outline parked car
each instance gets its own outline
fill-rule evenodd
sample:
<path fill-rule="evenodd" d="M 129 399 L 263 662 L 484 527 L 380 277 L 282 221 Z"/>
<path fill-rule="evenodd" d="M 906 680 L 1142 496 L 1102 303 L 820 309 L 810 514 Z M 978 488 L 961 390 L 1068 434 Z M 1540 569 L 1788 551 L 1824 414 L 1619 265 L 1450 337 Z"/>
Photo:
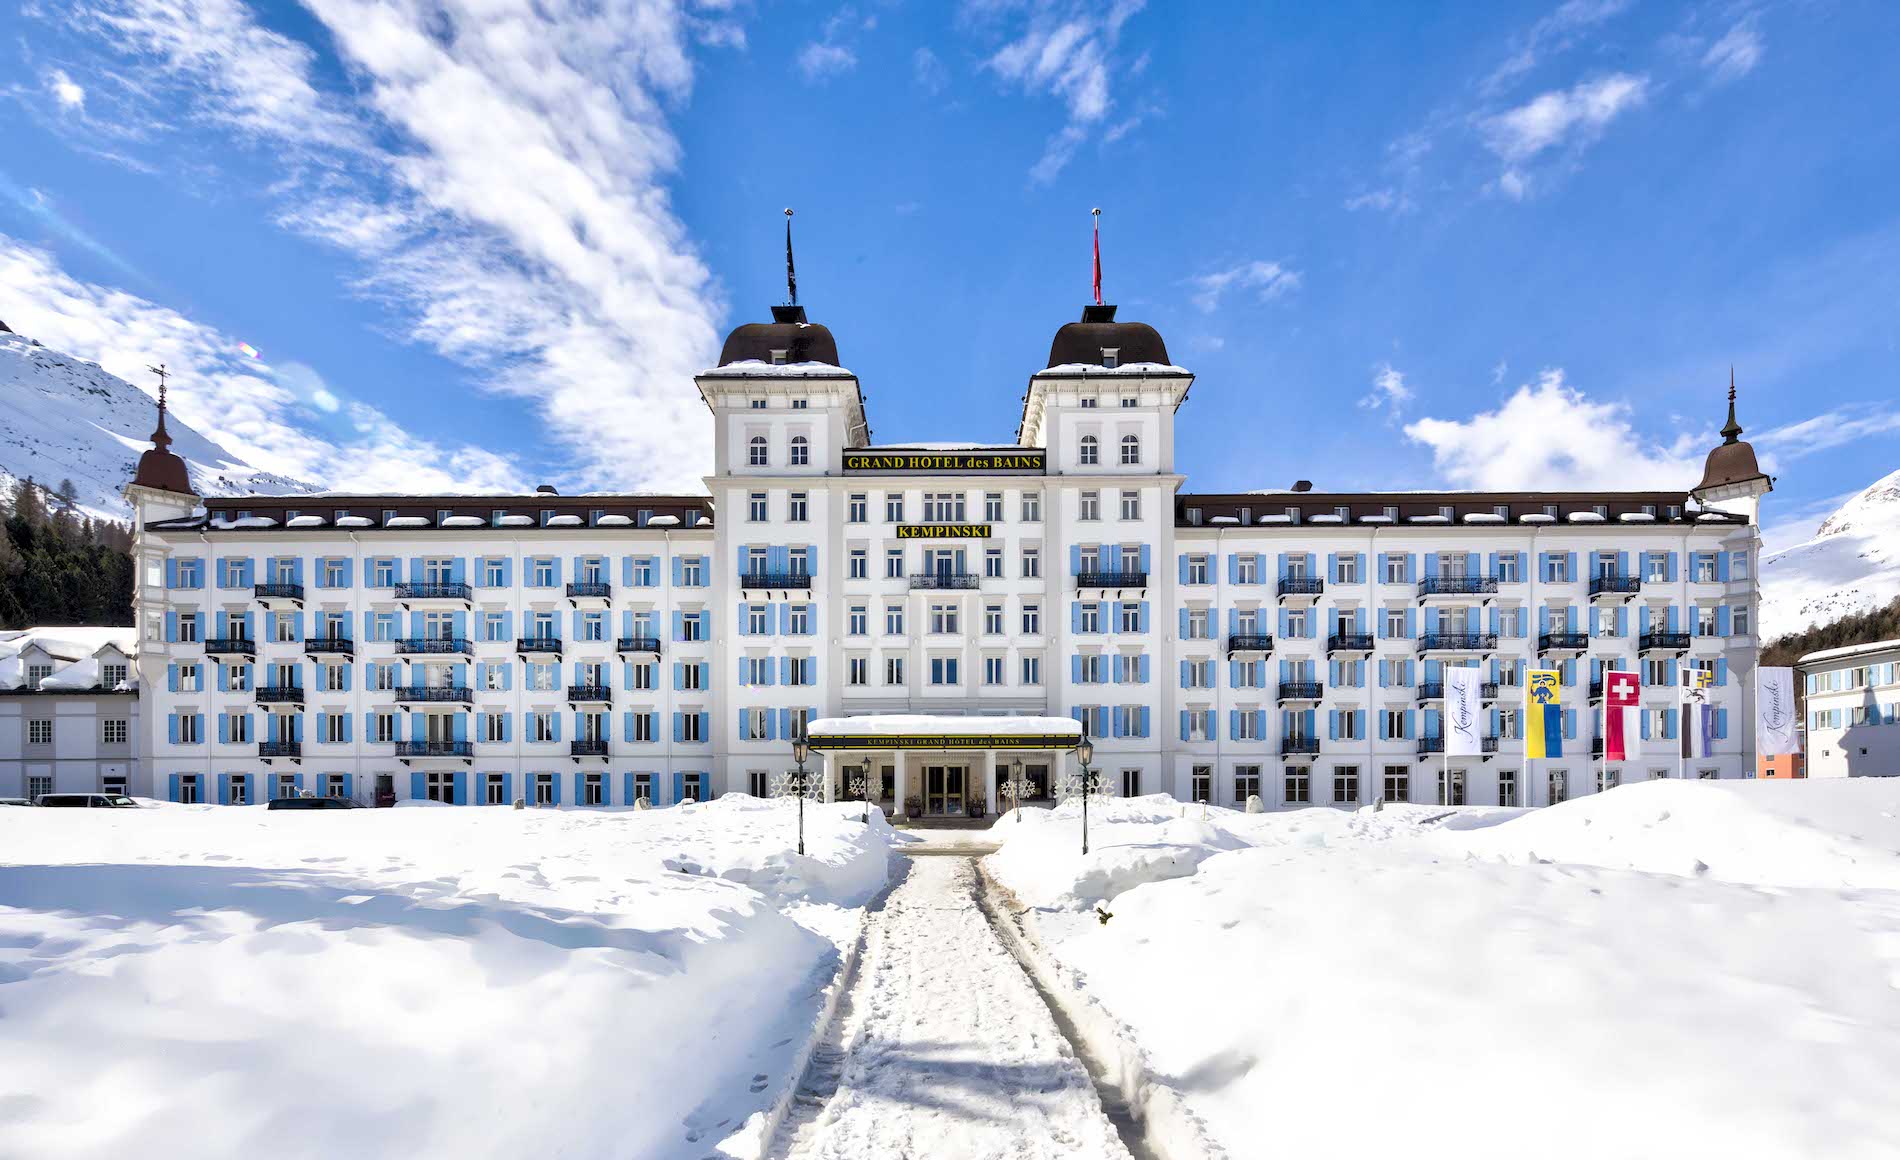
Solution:
<path fill-rule="evenodd" d="M 0 807 L 13 806 L 27 807 L 33 805 L 29 799 L 22 797 L 0 797 Z"/>
<path fill-rule="evenodd" d="M 97 793 L 50 793 L 40 795 L 36 800 L 36 804 L 42 807 L 67 808 L 140 808 L 134 799 L 125 795 Z"/>
<path fill-rule="evenodd" d="M 268 803 L 267 810 L 309 810 L 350 809 L 363 808 L 356 802 L 348 798 L 324 796 L 298 796 L 274 798 Z"/>

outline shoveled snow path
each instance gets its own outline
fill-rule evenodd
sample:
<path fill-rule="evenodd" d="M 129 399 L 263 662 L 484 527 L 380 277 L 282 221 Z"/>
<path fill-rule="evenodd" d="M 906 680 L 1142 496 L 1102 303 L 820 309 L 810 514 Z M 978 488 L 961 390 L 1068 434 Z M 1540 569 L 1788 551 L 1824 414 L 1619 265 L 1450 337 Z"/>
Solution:
<path fill-rule="evenodd" d="M 996 1158 L 1088 1157 L 1123 1158 L 1130 1156 L 1104 1112 L 1094 1086 L 1022 970 L 1001 943 L 976 903 L 976 866 L 966 857 L 914 858 L 882 908 L 869 915 L 860 967 L 848 990 L 831 1041 L 822 1045 L 773 1153 L 800 1160 L 919 1157 Z"/>

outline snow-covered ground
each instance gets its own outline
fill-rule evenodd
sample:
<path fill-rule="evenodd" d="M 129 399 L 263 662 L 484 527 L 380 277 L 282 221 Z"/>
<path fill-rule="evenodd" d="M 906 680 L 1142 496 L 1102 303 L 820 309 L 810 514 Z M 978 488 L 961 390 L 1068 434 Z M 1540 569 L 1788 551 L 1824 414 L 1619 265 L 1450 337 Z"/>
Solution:
<path fill-rule="evenodd" d="M 756 1155 L 776 1093 L 788 1090 L 846 946 L 855 944 L 866 904 L 885 883 L 892 831 L 854 806 L 807 806 L 807 857 L 795 855 L 792 806 L 734 795 L 713 803 L 651 811 L 464 809 L 440 807 L 311 812 L 159 805 L 137 811 L 0 810 L 0 1157 L 600 1156 L 697 1158 Z"/>
<path fill-rule="evenodd" d="M 1079 855 L 1080 820 L 1073 805 L 998 824 L 1006 844 L 985 866 L 1030 909 L 1026 923 L 1062 976 L 1138 1041 L 1151 1077 L 1176 1092 L 1234 1156 L 1873 1157 L 1900 1152 L 1900 782 L 1852 783 L 1645 782 L 1538 812 L 1400 806 L 1346 813 L 1325 809 L 1253 815 L 1144 798 L 1092 806 L 1091 855 Z"/>

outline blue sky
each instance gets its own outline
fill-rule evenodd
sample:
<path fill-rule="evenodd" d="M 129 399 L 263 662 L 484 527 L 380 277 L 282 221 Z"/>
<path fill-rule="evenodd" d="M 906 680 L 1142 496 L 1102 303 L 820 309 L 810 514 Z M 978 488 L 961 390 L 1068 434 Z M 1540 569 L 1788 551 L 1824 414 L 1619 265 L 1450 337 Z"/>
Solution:
<path fill-rule="evenodd" d="M 119 371 L 164 357 L 177 367 L 180 414 L 260 466 L 336 486 L 697 487 L 709 430 L 689 374 L 713 360 L 722 333 L 782 298 L 781 207 L 796 206 L 801 298 L 863 380 L 878 440 L 1009 439 L 1026 379 L 1088 295 L 1088 209 L 1102 206 L 1107 298 L 1163 331 L 1174 360 L 1200 375 L 1180 422 L 1178 460 L 1192 488 L 1522 486 L 1690 484 L 1720 422 L 1728 365 L 1736 365 L 1745 426 L 1781 480 L 1769 518 L 1783 540 L 1900 460 L 1896 311 L 1900 298 L 1900 77 L 1885 54 L 1900 40 L 1900 7 L 1828 2 L 1409 4 L 722 3 L 309 0 L 304 6 L 220 0 L 29 0 L 0 49 L 0 320 Z"/>

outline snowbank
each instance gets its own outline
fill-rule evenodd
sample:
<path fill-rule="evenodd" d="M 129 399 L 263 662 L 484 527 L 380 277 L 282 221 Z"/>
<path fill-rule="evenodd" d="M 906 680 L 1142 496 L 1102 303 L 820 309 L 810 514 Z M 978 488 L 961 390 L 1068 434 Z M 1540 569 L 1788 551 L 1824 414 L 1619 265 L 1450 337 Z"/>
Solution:
<path fill-rule="evenodd" d="M 138 811 L 8 810 L 0 823 L 0 1089 L 7 1094 L 6 1148 L 31 1156 L 621 1155 L 680 1158 L 744 1154 L 720 1143 L 743 1134 L 788 1081 L 862 906 L 884 882 L 891 831 L 847 806 L 807 806 L 807 856 L 792 854 L 796 822 L 789 804 L 743 799 L 652 811 L 417 809 L 271 813 L 262 808 L 160 806 Z"/>
<path fill-rule="evenodd" d="M 1027 820 L 985 867 L 1033 908 L 1022 917 L 1063 979 L 1128 1029 L 1153 1080 L 1182 1099 L 1234 1155 L 1598 1158 L 1653 1156 L 1867 1157 L 1900 1155 L 1900 1002 L 1900 894 L 1889 876 L 1900 783 L 1795 783 L 1634 785 L 1572 805 L 1532 812 L 1419 807 L 1249 815 L 1214 809 L 1197 835 L 1160 809 L 1091 809 L 1091 836 L 1102 843 L 1084 860 L 1067 807 Z M 1167 872 L 1117 876 L 1143 846 L 1187 846 Z M 1112 917 L 1105 924 L 1086 909 L 1098 900 Z"/>

